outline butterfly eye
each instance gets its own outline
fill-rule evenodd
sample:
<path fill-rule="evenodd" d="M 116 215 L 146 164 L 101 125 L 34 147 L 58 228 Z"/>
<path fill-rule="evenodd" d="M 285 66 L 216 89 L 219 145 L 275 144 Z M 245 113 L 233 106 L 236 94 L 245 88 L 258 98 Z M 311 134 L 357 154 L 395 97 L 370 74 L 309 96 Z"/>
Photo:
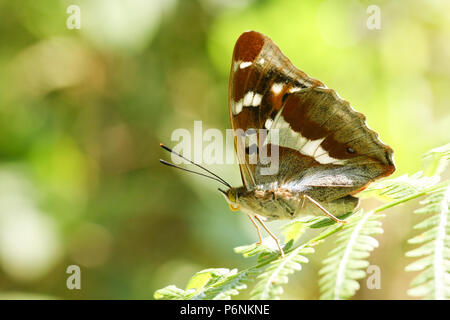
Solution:
<path fill-rule="evenodd" d="M 353 154 L 355 153 L 355 150 L 349 147 L 348 146 L 347 151 L 348 153 Z"/>

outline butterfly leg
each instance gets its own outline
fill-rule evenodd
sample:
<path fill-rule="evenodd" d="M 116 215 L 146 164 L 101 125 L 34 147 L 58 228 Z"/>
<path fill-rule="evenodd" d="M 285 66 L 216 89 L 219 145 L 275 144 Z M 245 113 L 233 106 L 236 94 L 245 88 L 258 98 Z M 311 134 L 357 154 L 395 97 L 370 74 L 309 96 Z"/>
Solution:
<path fill-rule="evenodd" d="M 324 212 L 324 214 L 333 220 L 338 223 L 346 224 L 347 222 L 348 221 L 342 220 L 336 217 L 327 210 L 319 203 L 315 200 L 309 196 L 305 194 L 302 194 L 302 198 L 310 201 L 320 209 Z"/>
<path fill-rule="evenodd" d="M 258 226 L 256 222 L 252 216 L 253 215 L 248 214 L 248 216 L 253 224 L 256 228 L 258 233 L 259 241 L 255 244 L 260 245 L 262 244 L 262 238 L 260 229 L 259 224 Z"/>
<path fill-rule="evenodd" d="M 254 217 L 263 227 L 266 231 L 275 241 L 277 245 L 280 252 L 281 258 L 284 258 L 284 252 L 280 244 L 279 240 L 268 228 L 264 223 L 262 219 L 257 215 L 254 215 Z"/>

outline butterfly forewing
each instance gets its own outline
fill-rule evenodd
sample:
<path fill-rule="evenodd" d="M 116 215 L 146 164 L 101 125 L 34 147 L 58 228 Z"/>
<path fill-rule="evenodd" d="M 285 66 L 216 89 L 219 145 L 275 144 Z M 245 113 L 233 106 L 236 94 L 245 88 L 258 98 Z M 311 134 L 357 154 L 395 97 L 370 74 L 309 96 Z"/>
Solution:
<path fill-rule="evenodd" d="M 242 34 L 237 41 L 234 49 L 230 76 L 229 91 L 229 106 L 231 123 L 234 130 L 241 129 L 244 133 L 249 129 L 261 129 L 268 128 L 281 108 L 283 98 L 287 93 L 294 92 L 307 87 L 323 85 L 320 81 L 310 78 L 303 72 L 295 68 L 289 60 L 283 55 L 278 47 L 267 37 L 257 32 L 251 31 Z M 256 183 L 254 176 L 256 166 L 248 162 L 248 155 L 250 151 L 249 145 L 242 145 L 252 139 L 235 139 L 236 147 L 244 184 L 250 189 L 254 187 Z"/>

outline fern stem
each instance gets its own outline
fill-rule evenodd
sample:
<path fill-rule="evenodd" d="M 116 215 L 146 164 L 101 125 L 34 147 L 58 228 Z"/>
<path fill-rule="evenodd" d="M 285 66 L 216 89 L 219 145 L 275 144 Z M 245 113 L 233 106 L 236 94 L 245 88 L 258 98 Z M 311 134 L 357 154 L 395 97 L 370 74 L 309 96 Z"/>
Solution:
<path fill-rule="evenodd" d="M 398 200 L 390 202 L 375 209 L 373 212 L 376 213 L 380 212 L 395 206 L 408 201 L 422 196 L 427 194 L 430 190 L 426 190 L 412 195 L 408 197 L 402 198 Z"/>

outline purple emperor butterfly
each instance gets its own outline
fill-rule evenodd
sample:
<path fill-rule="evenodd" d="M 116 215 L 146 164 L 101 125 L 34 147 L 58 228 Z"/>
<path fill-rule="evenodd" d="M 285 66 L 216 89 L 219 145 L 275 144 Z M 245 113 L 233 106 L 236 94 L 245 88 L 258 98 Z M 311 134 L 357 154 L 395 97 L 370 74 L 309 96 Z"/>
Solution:
<path fill-rule="evenodd" d="M 239 37 L 234 48 L 229 83 L 229 111 L 232 128 L 236 132 L 268 131 L 264 139 L 258 134 L 252 144 L 235 133 L 235 146 L 240 165 L 243 186 L 235 188 L 214 173 L 187 159 L 190 162 L 206 171 L 208 175 L 185 169 L 183 170 L 207 176 L 227 186 L 229 190 L 221 190 L 232 210 L 241 210 L 246 213 L 257 229 L 260 244 L 262 240 L 258 221 L 277 243 L 281 256 L 285 256 L 277 238 L 263 222 L 280 219 L 293 219 L 305 214 L 324 214 L 339 223 L 346 223 L 338 217 L 352 211 L 358 206 L 359 200 L 354 195 L 367 187 L 369 183 L 394 173 L 393 150 L 379 140 L 377 133 L 368 128 L 363 114 L 357 112 L 333 90 L 328 88 L 320 81 L 309 77 L 294 66 L 269 37 L 250 30 Z M 262 174 L 262 170 L 268 165 L 259 160 L 250 162 L 253 153 L 259 154 L 270 150 L 277 150 L 277 172 L 273 174 Z M 277 139 L 272 139 L 272 133 L 276 133 Z M 161 160 L 166 165 L 177 166 Z M 167 150 L 174 153 L 171 149 L 161 145 Z"/>

